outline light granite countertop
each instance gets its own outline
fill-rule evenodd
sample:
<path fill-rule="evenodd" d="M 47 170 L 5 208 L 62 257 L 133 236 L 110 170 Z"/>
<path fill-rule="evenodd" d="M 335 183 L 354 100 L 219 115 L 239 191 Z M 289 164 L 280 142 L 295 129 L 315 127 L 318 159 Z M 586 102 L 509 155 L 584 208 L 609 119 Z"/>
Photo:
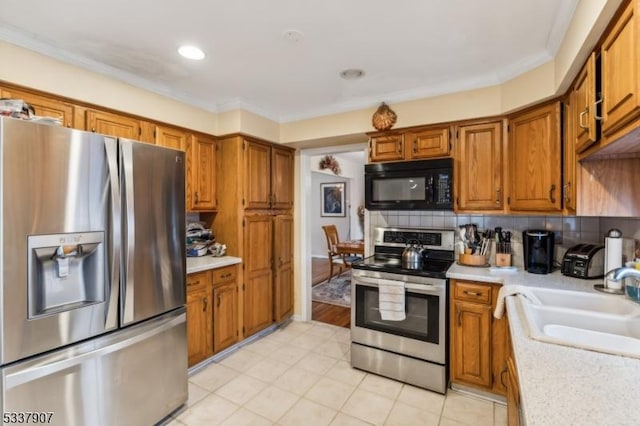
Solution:
<path fill-rule="evenodd" d="M 208 270 L 241 263 L 242 259 L 237 257 L 229 256 L 216 257 L 208 255 L 209 256 L 195 257 L 187 257 L 186 262 L 187 274 Z"/>
<path fill-rule="evenodd" d="M 530 338 L 526 326 L 522 321 L 523 313 L 515 297 L 507 297 L 506 302 L 509 324 L 519 381 L 522 413 L 526 426 L 551 425 L 635 425 L 640 424 L 640 359 L 607 354 L 538 341 Z M 557 288 L 592 292 L 597 280 L 583 280 L 563 276 L 559 271 L 545 275 L 530 274 L 525 271 L 511 272 L 493 272 L 486 268 L 473 268 L 454 264 L 446 276 L 453 278 L 497 283 L 505 285 L 522 285 L 538 287 Z"/>

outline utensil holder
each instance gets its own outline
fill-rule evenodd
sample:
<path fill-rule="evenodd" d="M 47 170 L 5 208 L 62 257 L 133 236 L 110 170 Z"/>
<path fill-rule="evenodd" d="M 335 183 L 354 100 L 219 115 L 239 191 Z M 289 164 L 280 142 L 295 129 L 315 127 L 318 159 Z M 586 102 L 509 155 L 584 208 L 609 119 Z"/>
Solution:
<path fill-rule="evenodd" d="M 483 266 L 487 264 L 487 260 L 486 256 L 482 255 L 476 255 L 460 253 L 458 262 L 463 265 L 476 266 Z"/>

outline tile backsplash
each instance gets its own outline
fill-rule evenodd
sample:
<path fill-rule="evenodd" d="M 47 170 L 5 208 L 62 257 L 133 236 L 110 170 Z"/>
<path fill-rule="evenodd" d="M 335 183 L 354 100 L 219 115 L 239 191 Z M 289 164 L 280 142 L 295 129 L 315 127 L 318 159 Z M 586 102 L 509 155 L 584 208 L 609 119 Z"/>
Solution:
<path fill-rule="evenodd" d="M 468 224 L 476 224 L 479 231 L 500 227 L 513 232 L 512 245 L 513 259 L 512 263 L 516 266 L 523 266 L 522 243 L 522 231 L 529 229 L 542 229 L 555 232 L 556 249 L 555 258 L 559 264 L 567 249 L 580 243 L 604 244 L 604 238 L 609 229 L 616 228 L 621 230 L 625 238 L 640 240 L 640 218 L 610 218 L 566 216 L 513 216 L 505 215 L 457 214 L 447 211 L 369 211 L 368 229 L 370 235 L 373 228 L 378 227 L 456 228 L 461 225 Z M 495 263 L 492 254 L 491 263 Z"/>

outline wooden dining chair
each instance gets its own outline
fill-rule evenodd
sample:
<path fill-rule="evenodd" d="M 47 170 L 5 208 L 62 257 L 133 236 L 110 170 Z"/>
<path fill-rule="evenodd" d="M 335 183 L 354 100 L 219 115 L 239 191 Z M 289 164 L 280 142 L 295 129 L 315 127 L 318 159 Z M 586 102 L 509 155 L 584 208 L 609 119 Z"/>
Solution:
<path fill-rule="evenodd" d="M 322 226 L 324 231 L 327 243 L 328 256 L 330 264 L 330 274 L 327 282 L 329 282 L 333 276 L 334 265 L 339 268 L 338 277 L 339 277 L 344 269 L 348 269 L 350 267 L 350 263 L 361 258 L 356 256 L 347 256 L 347 255 L 338 253 L 336 247 L 340 240 L 338 234 L 337 228 L 334 224 L 330 225 Z"/>

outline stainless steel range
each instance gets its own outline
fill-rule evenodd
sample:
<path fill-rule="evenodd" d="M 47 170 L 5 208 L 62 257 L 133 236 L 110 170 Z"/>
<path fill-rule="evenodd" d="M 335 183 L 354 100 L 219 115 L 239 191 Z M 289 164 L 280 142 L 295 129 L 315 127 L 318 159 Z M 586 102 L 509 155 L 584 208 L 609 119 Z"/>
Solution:
<path fill-rule="evenodd" d="M 447 361 L 448 357 L 448 305 L 446 272 L 454 260 L 454 230 L 384 228 L 376 228 L 374 234 L 374 255 L 353 264 L 352 279 L 351 340 L 351 366 L 442 393 L 446 392 L 448 377 Z M 404 319 L 393 321 L 382 318 L 382 310 L 386 308 L 380 302 L 380 290 L 391 284 L 404 288 Z M 420 268 L 416 269 L 403 268 L 401 258 L 407 244 L 416 241 L 424 248 L 424 259 Z"/>

